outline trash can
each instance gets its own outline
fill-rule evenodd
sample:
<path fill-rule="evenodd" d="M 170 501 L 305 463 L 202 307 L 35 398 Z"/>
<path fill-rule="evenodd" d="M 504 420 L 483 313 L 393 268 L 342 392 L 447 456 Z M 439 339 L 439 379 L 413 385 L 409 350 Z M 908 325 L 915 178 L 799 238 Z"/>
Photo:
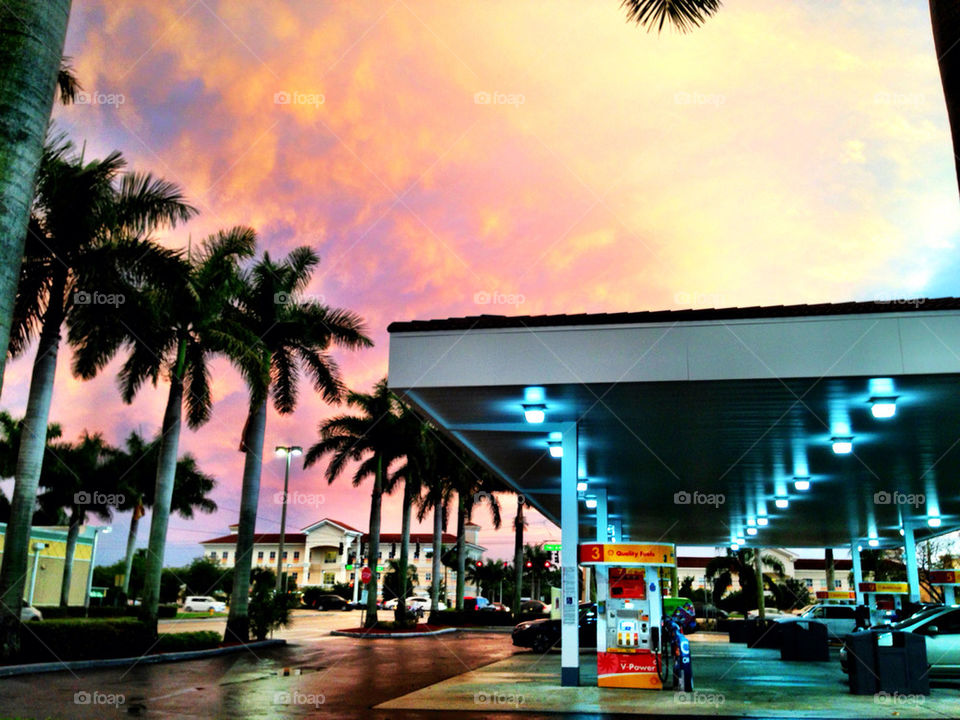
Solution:
<path fill-rule="evenodd" d="M 876 652 L 876 660 L 879 691 L 895 694 L 929 694 L 930 690 L 925 641 L 923 636 L 905 632 L 878 633 Z"/>
<path fill-rule="evenodd" d="M 864 631 L 846 635 L 843 639 L 846 649 L 848 676 L 851 693 L 859 695 L 872 695 L 878 693 L 878 675 L 876 665 L 876 632 Z"/>
<path fill-rule="evenodd" d="M 828 632 L 825 624 L 813 621 L 791 621 L 781 623 L 780 638 L 781 660 L 790 661 L 797 661 L 818 662 L 829 661 Z"/>
<path fill-rule="evenodd" d="M 758 618 L 755 619 L 748 619 L 746 622 L 746 641 L 749 648 L 757 648 L 776 649 L 780 647 L 780 624 L 770 620 L 765 620 L 762 624 Z"/>
<path fill-rule="evenodd" d="M 746 628 L 746 620 L 728 620 L 728 637 L 730 643 L 747 643 Z"/>

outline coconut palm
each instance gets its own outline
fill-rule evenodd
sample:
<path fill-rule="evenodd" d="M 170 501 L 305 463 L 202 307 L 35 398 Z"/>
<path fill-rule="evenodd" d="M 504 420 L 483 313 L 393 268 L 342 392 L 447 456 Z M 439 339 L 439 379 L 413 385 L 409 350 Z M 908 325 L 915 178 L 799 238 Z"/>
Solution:
<path fill-rule="evenodd" d="M 71 0 L 50 0 L 40 3 L 29 0 L 8 0 L 0 5 L 0 106 L 3 110 L 0 114 L 0 389 L 2 383 L 18 284 L 18 276 L 30 215 L 36 180 L 56 88 L 62 73 L 62 54 Z M 19 624 L 19 615 L 5 614 L 0 608 L 0 624 L 11 624 L 11 629 Z M 5 646 L 0 651 L 5 654 L 9 651 Z"/>
<path fill-rule="evenodd" d="M 454 488 L 448 470 L 452 456 L 442 438 L 432 432 L 426 443 L 429 454 L 429 469 L 424 471 L 423 480 L 425 493 L 419 497 L 417 504 L 417 520 L 422 523 L 429 512 L 433 512 L 433 549 L 431 573 L 431 608 L 437 608 L 440 599 L 442 550 L 442 534 L 446 524 Z"/>
<path fill-rule="evenodd" d="M 379 553 L 382 494 L 390 491 L 391 476 L 387 471 L 393 461 L 404 455 L 405 449 L 396 431 L 399 415 L 397 400 L 388 388 L 386 378 L 376 384 L 371 393 L 349 392 L 345 403 L 359 412 L 355 415 L 341 414 L 325 420 L 319 428 L 320 440 L 309 448 L 305 456 L 304 467 L 309 467 L 326 455 L 331 456 L 324 473 L 330 484 L 343 474 L 348 463 L 359 463 L 352 477 L 353 486 L 359 486 L 366 478 L 372 478 L 369 530 L 369 540 L 366 557 L 371 571 L 371 579 L 367 586 L 367 611 L 365 625 L 372 628 L 377 622 L 377 597 L 378 579 L 376 569 Z"/>
<path fill-rule="evenodd" d="M 759 597 L 756 571 L 757 553 L 761 564 L 771 569 L 772 573 L 762 573 L 763 585 L 772 589 L 776 586 L 776 579 L 782 580 L 785 576 L 784 564 L 775 556 L 761 553 L 758 549 L 744 548 L 734 551 L 728 548 L 725 556 L 715 557 L 708 562 L 705 571 L 706 581 L 713 584 L 713 604 L 719 604 L 721 598 L 731 584 L 734 574 L 738 577 L 741 588 L 740 597 L 742 611 L 745 616 Z"/>
<path fill-rule="evenodd" d="M 502 484 L 474 458 L 461 452 L 456 455 L 454 471 L 451 473 L 457 493 L 457 534 L 456 557 L 457 563 L 456 610 L 462 610 L 466 575 L 465 526 L 471 519 L 474 508 L 478 505 L 485 502 L 491 510 L 493 525 L 497 530 L 501 525 L 500 504 L 493 492 L 503 490 Z"/>
<path fill-rule="evenodd" d="M 6 611 L 20 606 L 28 557 L 29 526 L 44 454 L 45 437 L 63 323 L 72 325 L 80 313 L 110 325 L 119 308 L 133 295 L 135 284 L 155 275 L 163 275 L 163 268 L 174 256 L 148 239 L 154 229 L 173 226 L 195 214 L 175 185 L 148 175 L 122 172 L 126 163 L 116 151 L 102 160 L 87 162 L 74 153 L 71 143 L 56 139 L 49 144 L 41 162 L 30 230 L 26 241 L 9 347 L 14 356 L 22 354 L 36 336 L 37 343 L 18 458 L 8 531 L 0 576 L 0 602 Z"/>
<path fill-rule="evenodd" d="M 225 639 L 247 641 L 249 629 L 247 603 L 268 401 L 272 398 L 274 408 L 281 414 L 292 413 L 296 406 L 301 375 L 305 372 L 315 391 L 328 403 L 340 403 L 344 390 L 338 365 L 329 352 L 332 346 L 351 350 L 371 346 L 360 317 L 351 311 L 330 307 L 302 296 L 320 259 L 310 248 L 304 246 L 294 250 L 284 259 L 275 262 L 267 253 L 251 268 L 244 272 L 242 287 L 232 321 L 257 339 L 249 344 L 239 365 L 249 388 L 249 409 L 243 431 L 241 448 L 245 454 L 239 523 L 235 558 L 235 578 Z"/>
<path fill-rule="evenodd" d="M 66 607 L 69 602 L 74 557 L 80 526 L 86 522 L 87 515 L 91 513 L 108 522 L 120 503 L 120 496 L 115 476 L 110 471 L 110 465 L 115 449 L 107 444 L 101 434 L 91 434 L 85 432 L 77 443 L 56 443 L 50 447 L 48 460 L 44 463 L 39 483 L 45 490 L 37 498 L 41 508 L 50 513 L 57 513 L 69 509 L 69 516 L 61 586 L 60 607 Z"/>
<path fill-rule="evenodd" d="M 155 468 L 155 484 L 141 617 L 156 628 L 165 545 L 174 488 L 179 439 L 184 408 L 188 425 L 196 429 L 209 419 L 212 403 L 209 385 L 208 361 L 217 352 L 240 358 L 252 338 L 224 316 L 239 289 L 239 261 L 253 254 L 257 235 L 251 228 L 237 227 L 205 238 L 198 252 L 191 252 L 188 257 L 178 256 L 152 284 L 140 286 L 119 311 L 105 320 L 93 312 L 78 313 L 70 330 L 70 338 L 75 347 L 73 370 L 81 378 L 90 378 L 122 350 L 129 352 L 118 376 L 123 401 L 129 403 L 147 380 L 155 385 L 163 374 L 169 383 Z"/>
<path fill-rule="evenodd" d="M 123 449 L 117 450 L 112 460 L 110 471 L 116 478 L 124 501 L 118 509 L 122 511 L 132 511 L 127 541 L 122 587 L 124 594 L 128 594 L 139 524 L 147 508 L 154 506 L 156 471 L 159 460 L 160 438 L 149 443 L 135 430 L 127 438 Z M 170 510 L 185 519 L 193 519 L 195 509 L 209 515 L 217 510 L 217 504 L 206 496 L 216 487 L 216 479 L 200 471 L 194 458 L 190 453 L 180 456 L 177 462 Z"/>
<path fill-rule="evenodd" d="M 651 30 L 656 29 L 659 33 L 668 22 L 682 33 L 699 26 L 718 10 L 721 4 L 719 0 L 623 0 L 620 6 L 626 9 L 628 21 L 632 21 Z"/>

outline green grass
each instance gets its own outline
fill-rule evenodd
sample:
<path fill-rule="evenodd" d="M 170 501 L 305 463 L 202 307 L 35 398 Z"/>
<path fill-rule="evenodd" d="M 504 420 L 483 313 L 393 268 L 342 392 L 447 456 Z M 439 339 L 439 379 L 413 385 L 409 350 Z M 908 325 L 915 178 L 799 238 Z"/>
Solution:
<path fill-rule="evenodd" d="M 215 618 L 228 617 L 228 612 L 211 614 L 207 612 L 178 612 L 175 619 L 211 618 Z"/>

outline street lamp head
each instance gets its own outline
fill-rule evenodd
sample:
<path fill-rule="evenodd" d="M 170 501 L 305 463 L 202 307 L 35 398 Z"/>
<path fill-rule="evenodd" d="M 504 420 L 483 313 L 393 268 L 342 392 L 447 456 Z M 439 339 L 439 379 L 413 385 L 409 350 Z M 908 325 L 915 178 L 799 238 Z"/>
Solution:
<path fill-rule="evenodd" d="M 298 446 L 293 446 L 289 448 L 289 451 L 292 456 L 298 456 L 302 454 L 302 447 Z"/>
<path fill-rule="evenodd" d="M 275 452 L 278 457 L 286 457 L 287 455 L 294 456 L 298 456 L 302 454 L 302 447 L 298 446 L 276 446 Z"/>

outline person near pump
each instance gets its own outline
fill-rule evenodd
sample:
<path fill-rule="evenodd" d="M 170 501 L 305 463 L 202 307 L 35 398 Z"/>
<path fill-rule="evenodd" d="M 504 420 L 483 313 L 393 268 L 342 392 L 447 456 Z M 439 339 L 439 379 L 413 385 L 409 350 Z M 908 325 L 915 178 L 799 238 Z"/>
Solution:
<path fill-rule="evenodd" d="M 674 679 L 673 686 L 676 691 L 693 692 L 692 660 L 689 643 L 683 632 L 684 627 L 690 622 L 690 612 L 682 606 L 676 609 L 672 615 L 664 619 L 663 626 L 664 633 L 669 637 L 674 657 Z"/>

